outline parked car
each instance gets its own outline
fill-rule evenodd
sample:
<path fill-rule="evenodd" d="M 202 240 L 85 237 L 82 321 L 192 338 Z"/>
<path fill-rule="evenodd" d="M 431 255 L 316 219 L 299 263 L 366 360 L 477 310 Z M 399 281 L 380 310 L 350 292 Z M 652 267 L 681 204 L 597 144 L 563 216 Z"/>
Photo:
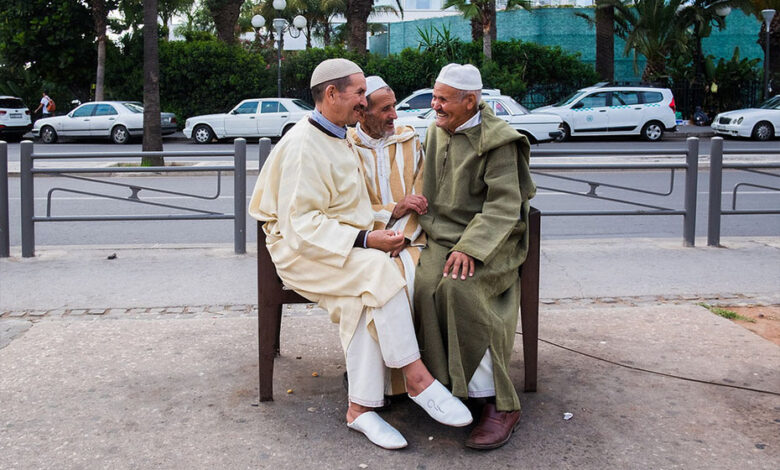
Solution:
<path fill-rule="evenodd" d="M 575 136 L 638 135 L 649 141 L 661 141 L 664 133 L 676 131 L 675 102 L 671 89 L 664 88 L 621 86 L 606 86 L 605 82 L 593 86 L 579 90 L 556 104 L 534 109 L 534 113 L 553 113 L 561 116 L 564 122 L 562 140 Z"/>
<path fill-rule="evenodd" d="M 199 144 L 209 143 L 215 138 L 220 139 L 238 137 L 279 137 L 283 135 L 298 121 L 309 114 L 314 108 L 308 103 L 300 99 L 282 98 L 245 99 L 227 113 L 196 116 L 189 118 L 185 121 L 184 135 Z"/>
<path fill-rule="evenodd" d="M 756 140 L 765 141 L 780 136 L 780 95 L 776 95 L 756 108 L 747 108 L 718 114 L 713 121 L 711 127 L 716 134 L 728 136 L 751 138 Z"/>
<path fill-rule="evenodd" d="M 54 143 L 61 137 L 77 138 L 82 137 L 101 137 L 110 138 L 115 144 L 125 144 L 131 141 L 131 137 L 143 136 L 143 103 L 132 101 L 99 101 L 81 104 L 66 115 L 40 119 L 35 122 L 32 132 L 35 137 L 39 137 L 43 143 Z M 177 128 L 175 114 L 165 112 L 161 114 L 161 135 L 166 135 L 176 132 Z"/>
<path fill-rule="evenodd" d="M 560 116 L 554 114 L 536 113 L 531 113 L 511 97 L 504 95 L 488 95 L 481 98 L 492 108 L 496 116 L 504 120 L 521 133 L 527 136 L 531 143 L 550 141 L 558 138 L 562 132 L 561 127 L 563 122 Z M 396 125 L 408 125 L 414 127 L 421 139 L 424 139 L 429 125 L 435 121 L 436 111 L 432 109 L 420 116 L 413 116 L 399 117 L 396 121 Z"/>
<path fill-rule="evenodd" d="M 32 126 L 30 110 L 26 106 L 21 98 L 10 96 L 0 96 L 0 140 L 6 140 L 14 142 L 18 142 L 25 133 L 29 132 Z"/>
<path fill-rule="evenodd" d="M 399 118 L 403 117 L 423 115 L 431 109 L 431 105 L 433 89 L 431 88 L 417 90 L 396 104 L 396 113 Z M 483 89 L 482 92 L 483 97 L 489 95 L 501 95 L 500 89 Z"/>

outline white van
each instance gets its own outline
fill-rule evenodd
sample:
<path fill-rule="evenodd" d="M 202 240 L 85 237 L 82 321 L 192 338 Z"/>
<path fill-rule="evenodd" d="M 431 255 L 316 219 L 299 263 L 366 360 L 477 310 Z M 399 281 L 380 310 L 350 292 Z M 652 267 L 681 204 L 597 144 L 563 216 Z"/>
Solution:
<path fill-rule="evenodd" d="M 671 89 L 665 88 L 622 86 L 606 86 L 606 83 L 597 85 L 579 90 L 558 103 L 535 109 L 531 112 L 551 113 L 559 115 L 564 120 L 561 141 L 573 136 L 638 135 L 649 141 L 658 141 L 662 139 L 664 132 L 672 132 L 676 131 L 675 102 Z"/>

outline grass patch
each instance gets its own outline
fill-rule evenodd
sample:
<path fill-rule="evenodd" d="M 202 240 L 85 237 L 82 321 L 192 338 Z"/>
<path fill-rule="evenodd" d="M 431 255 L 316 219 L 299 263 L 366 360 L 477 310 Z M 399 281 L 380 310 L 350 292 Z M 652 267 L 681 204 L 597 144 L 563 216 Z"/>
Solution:
<path fill-rule="evenodd" d="M 707 309 L 711 312 L 719 316 L 732 320 L 736 320 L 748 322 L 755 323 L 755 320 L 741 315 L 731 310 L 713 306 L 706 303 L 701 302 L 696 304 Z"/>

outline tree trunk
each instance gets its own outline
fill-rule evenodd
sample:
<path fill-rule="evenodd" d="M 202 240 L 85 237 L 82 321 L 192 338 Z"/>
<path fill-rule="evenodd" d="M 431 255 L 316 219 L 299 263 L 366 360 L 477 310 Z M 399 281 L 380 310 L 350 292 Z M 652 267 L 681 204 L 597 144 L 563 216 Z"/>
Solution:
<path fill-rule="evenodd" d="M 91 0 L 92 14 L 94 22 L 97 41 L 97 65 L 95 83 L 95 100 L 99 101 L 104 99 L 105 65 L 106 56 L 107 28 L 107 12 L 105 0 Z"/>
<path fill-rule="evenodd" d="M 212 0 L 212 5 L 209 10 L 210 11 L 216 27 L 218 39 L 226 43 L 231 44 L 236 41 L 236 29 L 241 7 L 245 0 Z"/>
<path fill-rule="evenodd" d="M 497 40 L 497 30 L 496 25 L 497 21 L 496 0 L 490 0 L 488 3 L 490 23 L 490 36 L 493 43 Z"/>
<path fill-rule="evenodd" d="M 366 54 L 367 30 L 367 21 L 373 6 L 373 0 L 347 0 L 347 23 L 349 30 L 348 48 L 358 53 L 362 54 Z"/>
<path fill-rule="evenodd" d="M 158 0 L 144 0 L 144 26 L 143 31 L 144 53 L 143 59 L 144 87 L 143 141 L 142 146 L 142 151 L 162 151 L 161 120 L 161 111 L 159 89 L 159 66 L 157 13 Z M 164 166 L 163 157 L 142 157 L 142 166 Z"/>
<path fill-rule="evenodd" d="M 470 21 L 472 42 L 477 42 L 481 40 L 483 32 L 482 29 L 482 23 L 479 18 L 473 17 Z"/>
<path fill-rule="evenodd" d="M 598 0 L 596 0 L 597 7 L 595 11 L 596 29 L 596 71 L 602 80 L 612 82 L 614 77 L 614 7 L 600 8 L 598 4 L 602 3 Z"/>
<path fill-rule="evenodd" d="M 491 24 L 488 19 L 488 23 L 483 23 L 483 50 L 484 62 L 488 62 L 492 60 L 492 40 L 490 32 Z"/>

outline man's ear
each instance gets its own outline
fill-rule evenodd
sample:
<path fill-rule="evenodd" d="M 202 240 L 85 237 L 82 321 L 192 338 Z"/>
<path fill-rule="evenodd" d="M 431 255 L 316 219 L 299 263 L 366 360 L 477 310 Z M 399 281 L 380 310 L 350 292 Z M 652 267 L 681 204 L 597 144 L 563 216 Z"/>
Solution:
<path fill-rule="evenodd" d="M 335 104 L 337 100 L 337 93 L 338 91 L 335 85 L 330 85 L 328 86 L 327 86 L 324 94 L 325 98 L 329 101 L 330 104 Z"/>
<path fill-rule="evenodd" d="M 478 104 L 477 99 L 475 95 L 471 93 L 468 93 L 466 97 L 468 103 L 467 104 L 467 108 L 470 110 L 475 110 L 478 106 Z"/>

